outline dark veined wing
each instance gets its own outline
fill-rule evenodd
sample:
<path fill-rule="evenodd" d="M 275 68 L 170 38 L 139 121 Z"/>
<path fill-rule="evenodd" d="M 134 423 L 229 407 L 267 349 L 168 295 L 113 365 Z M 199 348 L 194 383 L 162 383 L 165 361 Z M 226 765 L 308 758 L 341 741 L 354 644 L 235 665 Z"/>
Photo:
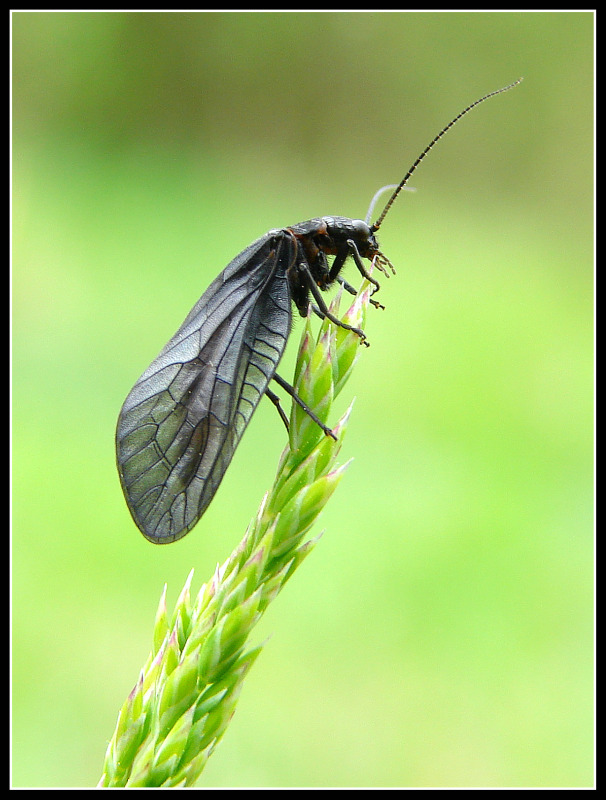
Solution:
<path fill-rule="evenodd" d="M 136 524 L 150 541 L 166 544 L 184 536 L 196 523 L 213 498 L 247 424 L 274 373 L 285 347 L 291 324 L 291 299 L 285 271 L 295 254 L 296 244 L 286 233 L 272 232 L 253 243 L 231 262 L 213 282 L 188 315 L 182 326 L 133 387 L 121 410 L 116 433 L 117 464 L 125 497 Z"/>

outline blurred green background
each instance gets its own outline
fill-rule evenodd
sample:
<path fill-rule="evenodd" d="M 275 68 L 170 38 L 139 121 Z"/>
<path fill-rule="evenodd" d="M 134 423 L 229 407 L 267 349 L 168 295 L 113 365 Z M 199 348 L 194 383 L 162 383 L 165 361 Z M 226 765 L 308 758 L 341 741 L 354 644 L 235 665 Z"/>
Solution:
<path fill-rule="evenodd" d="M 334 419 L 357 396 L 342 457 L 355 459 L 317 527 L 326 535 L 260 624 L 253 643 L 270 637 L 245 686 L 237 713 L 201 780 L 206 786 L 586 787 L 593 783 L 593 19 L 589 13 L 27 13 L 12 14 L 13 98 L 13 786 L 91 786 L 97 783 L 117 713 L 149 651 L 153 618 L 164 581 L 172 604 L 192 566 L 196 589 L 234 549 L 273 478 L 286 435 L 270 402 L 259 407 L 208 514 L 188 538 L 167 548 L 149 545 L 134 527 L 122 497 L 114 464 L 113 434 L 119 408 L 131 385 L 173 333 L 210 281 L 240 250 L 267 230 L 328 213 L 363 218 L 375 189 L 399 178 L 443 124 L 476 98 L 524 75 L 523 85 L 487 103 L 459 124 L 427 159 L 384 222 L 380 243 L 399 273 L 381 287 L 386 311 L 370 313 L 366 328 L 371 342 L 334 411 Z M 301 326 L 297 323 L 282 372 L 288 378 Z"/>

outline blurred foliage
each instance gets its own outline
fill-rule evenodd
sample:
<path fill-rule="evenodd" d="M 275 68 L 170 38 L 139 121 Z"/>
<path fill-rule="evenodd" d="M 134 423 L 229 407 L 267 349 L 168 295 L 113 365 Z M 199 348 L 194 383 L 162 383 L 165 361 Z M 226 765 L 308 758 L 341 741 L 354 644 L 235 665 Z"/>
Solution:
<path fill-rule="evenodd" d="M 12 12 L 13 477 L 13 782 L 14 786 L 93 786 L 123 697 L 136 681 L 161 586 L 168 580 L 170 603 L 192 566 L 201 581 L 232 551 L 273 477 L 285 433 L 270 403 L 258 410 L 210 510 L 186 540 L 162 549 L 145 543 L 130 520 L 114 468 L 113 430 L 125 394 L 213 278 L 237 253 L 265 230 L 327 213 L 363 217 L 374 190 L 399 178 L 437 131 L 470 101 L 523 75 L 523 85 L 487 103 L 455 127 L 415 175 L 416 192 L 401 196 L 381 228 L 381 245 L 399 272 L 380 289 L 386 310 L 367 317 L 371 348 L 363 354 L 334 418 L 357 396 L 342 457 L 356 459 L 320 523 L 327 533 L 261 626 L 272 638 L 251 672 L 231 728 L 204 774 L 207 786 L 590 786 L 593 780 L 593 15 L 589 13 L 260 13 Z M 295 320 L 294 344 L 279 371 L 288 376 L 302 322 Z"/>

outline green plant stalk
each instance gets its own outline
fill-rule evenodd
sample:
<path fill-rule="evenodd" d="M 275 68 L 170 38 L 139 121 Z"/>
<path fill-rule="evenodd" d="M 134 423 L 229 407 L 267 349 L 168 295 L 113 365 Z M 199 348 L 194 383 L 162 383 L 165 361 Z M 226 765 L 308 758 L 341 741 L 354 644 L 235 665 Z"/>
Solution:
<path fill-rule="evenodd" d="M 116 729 L 108 745 L 100 787 L 184 787 L 193 786 L 232 718 L 245 676 L 260 653 L 261 646 L 247 647 L 248 636 L 266 609 L 318 541 L 307 536 L 315 520 L 337 486 L 347 465 L 335 466 L 351 407 L 333 429 L 336 441 L 324 433 L 297 404 L 293 403 L 290 421 L 289 444 L 281 455 L 275 483 L 263 500 L 241 543 L 192 600 L 190 593 L 192 570 L 171 614 L 167 614 L 165 586 L 155 619 L 152 650 L 137 682 L 119 712 Z M 302 335 L 295 372 L 295 387 L 300 397 L 326 425 L 333 400 L 348 378 L 360 349 L 360 337 L 325 320 L 314 339 L 309 316 Z M 366 281 L 341 321 L 362 328 L 370 294 L 370 286 Z M 339 292 L 330 310 L 338 314 Z"/>

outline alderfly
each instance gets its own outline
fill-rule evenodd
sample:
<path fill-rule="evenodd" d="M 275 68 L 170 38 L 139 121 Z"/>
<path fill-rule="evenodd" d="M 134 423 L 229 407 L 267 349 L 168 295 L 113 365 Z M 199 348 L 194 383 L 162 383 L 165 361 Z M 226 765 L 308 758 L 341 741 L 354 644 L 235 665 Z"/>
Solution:
<path fill-rule="evenodd" d="M 381 272 L 395 271 L 389 259 L 381 252 L 376 235 L 396 198 L 427 154 L 455 123 L 480 103 L 517 85 L 522 79 L 480 98 L 463 110 L 430 142 L 397 185 L 383 188 L 394 190 L 374 223 L 368 225 L 374 202 L 383 190 L 375 194 L 367 220 L 326 216 L 270 231 L 243 250 L 217 277 L 190 311 L 183 324 L 132 388 L 121 409 L 116 432 L 117 465 L 124 494 L 133 519 L 147 539 L 157 544 L 172 542 L 185 536 L 197 523 L 213 499 L 243 433 L 263 394 L 278 402 L 268 386 L 272 378 L 302 406 L 293 388 L 276 373 L 291 327 L 292 304 L 306 317 L 310 301 L 316 314 L 356 333 L 365 344 L 365 332 L 344 324 L 331 314 L 321 294 L 337 280 L 348 292 L 356 292 L 339 274 L 350 256 L 358 270 L 378 291 L 379 283 L 368 273 L 363 259 L 374 263 Z M 335 435 L 304 407 L 327 435 Z M 330 265 L 327 256 L 335 257 Z"/>

